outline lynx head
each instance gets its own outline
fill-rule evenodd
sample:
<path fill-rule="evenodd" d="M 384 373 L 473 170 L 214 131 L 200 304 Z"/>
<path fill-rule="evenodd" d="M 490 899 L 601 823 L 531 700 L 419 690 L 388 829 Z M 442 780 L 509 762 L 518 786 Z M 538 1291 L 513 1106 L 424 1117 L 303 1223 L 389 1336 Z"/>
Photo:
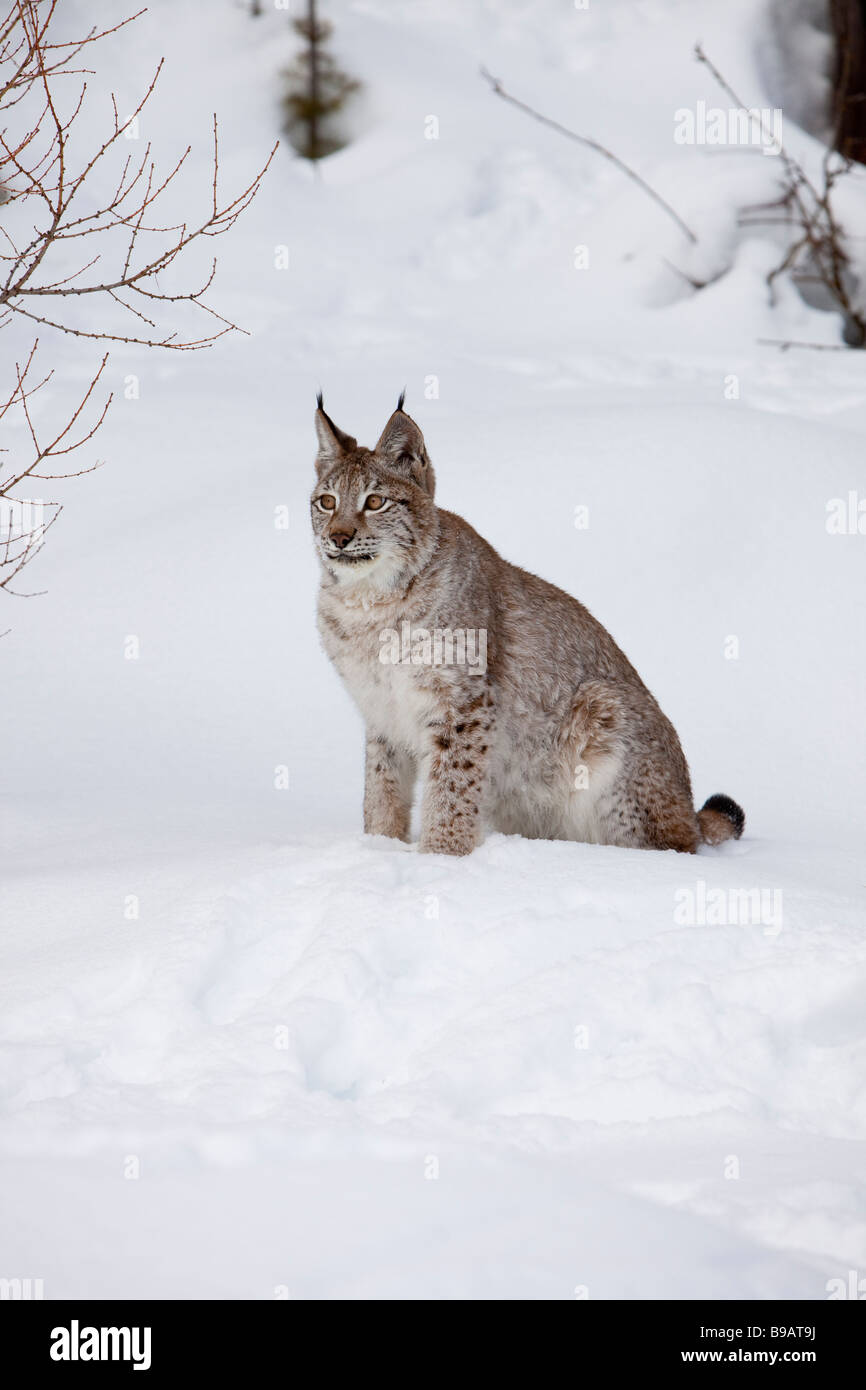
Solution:
<path fill-rule="evenodd" d="M 433 499 L 435 478 L 420 428 L 403 410 L 404 394 L 373 450 L 358 446 L 356 439 L 340 430 L 324 411 L 321 393 L 315 418 L 318 441 L 317 480 L 311 496 L 312 524 L 320 560 L 328 575 L 342 584 L 359 584 L 384 590 L 396 587 L 419 570 L 431 555 L 437 527 L 436 508 Z"/>

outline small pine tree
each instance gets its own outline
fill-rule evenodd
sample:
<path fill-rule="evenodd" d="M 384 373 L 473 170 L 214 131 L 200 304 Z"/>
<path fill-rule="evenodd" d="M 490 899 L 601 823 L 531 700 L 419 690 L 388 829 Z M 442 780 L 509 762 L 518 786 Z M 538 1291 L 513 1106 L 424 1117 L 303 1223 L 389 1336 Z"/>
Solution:
<path fill-rule="evenodd" d="M 360 83 L 341 71 L 325 46 L 333 31 L 330 21 L 318 19 L 316 0 L 307 0 L 307 14 L 292 21 L 292 26 L 306 41 L 306 46 L 286 74 L 287 88 L 283 101 L 285 131 L 294 147 L 305 158 L 316 161 L 342 148 L 346 141 L 340 137 L 334 118 L 343 108 L 348 97 L 360 88 Z"/>

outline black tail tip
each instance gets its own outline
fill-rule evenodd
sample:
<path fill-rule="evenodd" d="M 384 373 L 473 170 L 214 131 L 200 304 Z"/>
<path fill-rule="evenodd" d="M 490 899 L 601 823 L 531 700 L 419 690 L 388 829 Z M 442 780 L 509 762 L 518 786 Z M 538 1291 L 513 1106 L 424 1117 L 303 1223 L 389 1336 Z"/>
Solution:
<path fill-rule="evenodd" d="M 319 410 L 323 410 L 323 394 L 321 390 L 319 390 L 316 397 L 317 403 L 317 407 Z"/>
<path fill-rule="evenodd" d="M 397 411 L 402 411 L 403 409 L 406 393 L 406 388 L 404 387 L 399 396 L 397 406 Z"/>
<path fill-rule="evenodd" d="M 718 812 L 727 818 L 734 828 L 734 838 L 739 839 L 745 826 L 745 814 L 742 808 L 731 798 L 724 794 L 714 794 L 707 799 L 702 809 Z"/>

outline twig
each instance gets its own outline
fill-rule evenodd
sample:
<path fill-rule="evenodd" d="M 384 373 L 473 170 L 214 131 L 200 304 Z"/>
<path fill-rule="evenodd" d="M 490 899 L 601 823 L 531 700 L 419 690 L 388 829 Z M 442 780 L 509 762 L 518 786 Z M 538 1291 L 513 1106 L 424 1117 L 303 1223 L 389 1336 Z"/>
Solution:
<path fill-rule="evenodd" d="M 840 352 L 847 352 L 851 350 L 845 344 L 823 344 L 806 341 L 760 338 L 756 341 L 761 345 L 777 346 L 782 351 L 787 351 L 792 348 L 803 348 L 817 351 Z"/>
<path fill-rule="evenodd" d="M 525 113 L 538 122 L 556 131 L 567 138 L 596 152 L 613 164 L 639 187 L 670 216 L 692 243 L 697 243 L 698 238 L 671 205 L 634 170 L 611 151 L 594 139 L 582 135 L 546 116 L 523 101 L 510 94 L 498 79 L 482 66 L 481 74 L 496 95 Z"/>

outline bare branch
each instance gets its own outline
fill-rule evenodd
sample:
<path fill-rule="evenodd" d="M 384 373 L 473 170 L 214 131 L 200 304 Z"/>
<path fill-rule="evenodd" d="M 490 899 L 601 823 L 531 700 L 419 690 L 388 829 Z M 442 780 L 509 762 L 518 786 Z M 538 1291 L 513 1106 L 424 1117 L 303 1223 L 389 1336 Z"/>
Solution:
<path fill-rule="evenodd" d="M 802 348 L 817 351 L 840 352 L 846 352 L 850 350 L 845 344 L 824 344 L 806 341 L 761 338 L 756 341 L 762 345 L 777 346 L 783 352 L 793 348 Z"/>
<path fill-rule="evenodd" d="M 596 152 L 613 164 L 665 211 L 692 243 L 697 243 L 697 236 L 665 199 L 634 170 L 611 151 L 594 139 L 581 135 L 556 121 L 544 115 L 526 103 L 510 94 L 503 86 L 486 68 L 481 67 L 481 75 L 489 84 L 494 94 L 522 111 L 538 122 L 579 144 Z"/>

